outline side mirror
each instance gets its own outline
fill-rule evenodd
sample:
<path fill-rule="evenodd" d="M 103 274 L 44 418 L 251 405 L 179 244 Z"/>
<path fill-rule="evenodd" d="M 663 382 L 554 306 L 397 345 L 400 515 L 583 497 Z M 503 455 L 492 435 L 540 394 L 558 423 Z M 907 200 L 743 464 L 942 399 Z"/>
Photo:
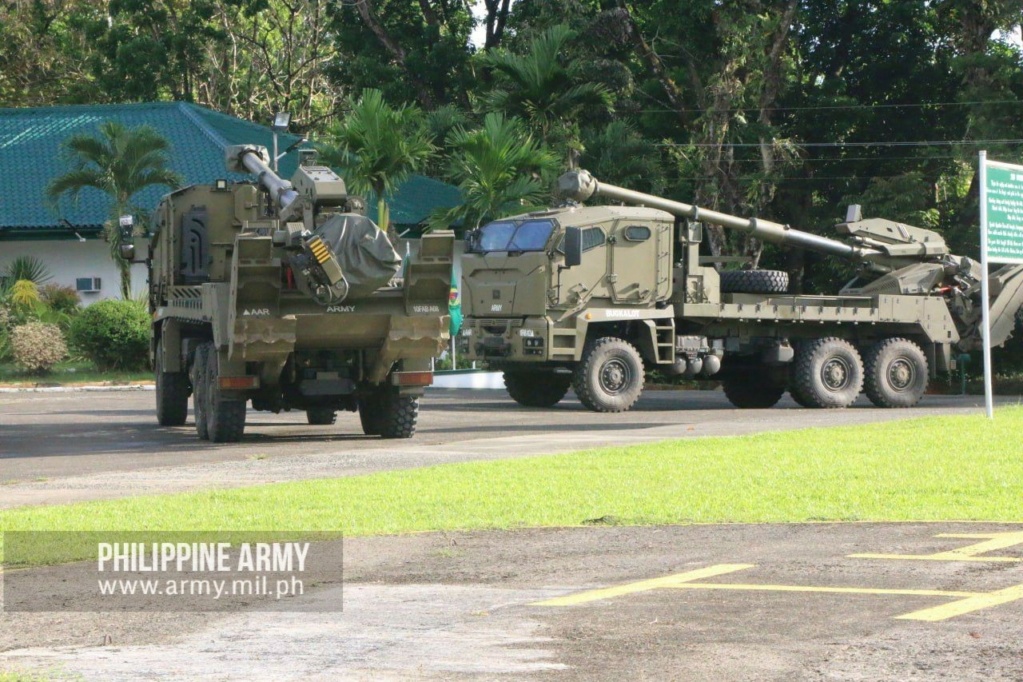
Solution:
<path fill-rule="evenodd" d="M 564 247 L 564 268 L 570 268 L 581 264 L 582 254 L 582 229 L 578 227 L 567 227 L 565 232 Z"/>
<path fill-rule="evenodd" d="M 122 215 L 119 219 L 119 230 L 120 242 L 118 251 L 121 258 L 130 262 L 134 260 L 135 253 L 135 249 L 133 241 L 134 237 L 134 223 L 133 216 L 129 215 Z"/>

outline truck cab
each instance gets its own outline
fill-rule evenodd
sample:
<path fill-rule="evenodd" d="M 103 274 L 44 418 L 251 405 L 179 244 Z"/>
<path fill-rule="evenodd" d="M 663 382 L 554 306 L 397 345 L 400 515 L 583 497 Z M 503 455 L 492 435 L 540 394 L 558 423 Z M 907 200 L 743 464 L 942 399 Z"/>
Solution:
<path fill-rule="evenodd" d="M 673 363 L 673 313 L 669 304 L 673 291 L 673 216 L 657 209 L 609 206 L 570 206 L 495 220 L 468 235 L 462 263 L 465 318 L 460 345 L 470 360 L 484 360 L 505 372 L 506 386 L 519 403 L 540 406 L 557 403 L 568 390 L 573 366 L 583 359 L 585 346 L 607 336 L 634 346 L 636 356 L 605 376 L 605 387 L 620 401 L 631 399 L 618 377 L 625 370 L 642 375 L 642 364 Z"/>

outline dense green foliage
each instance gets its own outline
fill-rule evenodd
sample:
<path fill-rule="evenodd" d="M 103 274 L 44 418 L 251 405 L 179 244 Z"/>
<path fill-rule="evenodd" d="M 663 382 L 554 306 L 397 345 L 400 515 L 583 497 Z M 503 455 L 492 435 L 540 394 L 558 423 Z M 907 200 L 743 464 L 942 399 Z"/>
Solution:
<path fill-rule="evenodd" d="M 472 4 L 443 0 L 366 0 L 333 4 L 324 0 L 223 0 L 116 2 L 28 0 L 4 5 L 0 22 L 0 104 L 7 106 L 182 99 L 265 123 L 277 109 L 292 111 L 296 129 L 353 150 L 341 134 L 366 106 L 365 88 L 379 89 L 382 103 L 417 125 L 401 127 L 415 143 L 424 133 L 437 149 L 436 157 L 410 164 L 463 182 L 452 134 L 482 129 L 485 114 L 496 112 L 521 124 L 565 166 L 573 149 L 604 180 L 659 191 L 724 211 L 763 215 L 820 233 L 842 217 L 846 202 L 862 202 L 867 213 L 940 228 L 959 251 L 975 251 L 976 193 L 973 162 L 982 146 L 996 158 L 1018 162 L 1023 151 L 1023 67 L 1018 34 L 1023 15 L 1016 0 L 782 0 L 698 0 L 681 4 L 672 0 L 486 0 L 472 16 Z M 709 231 L 715 251 L 738 251 L 802 273 L 804 254 L 781 254 L 744 236 Z M 811 271 L 810 289 L 831 284 L 845 276 L 842 264 L 826 262 Z M 371 167 L 363 179 L 354 167 L 350 181 L 378 185 L 383 177 Z M 545 184 L 557 168 L 535 179 Z"/>
<path fill-rule="evenodd" d="M 49 269 L 39 259 L 29 256 L 21 256 L 12 260 L 0 274 L 0 363 L 15 361 L 23 369 L 33 374 L 45 374 L 68 353 L 63 335 L 80 309 L 80 298 L 75 290 L 55 284 L 42 284 L 50 279 Z"/>
<path fill-rule="evenodd" d="M 329 129 L 322 161 L 342 169 L 353 191 L 361 193 L 374 192 L 378 202 L 378 213 L 381 230 L 390 227 L 386 199 L 408 175 L 423 166 L 434 150 L 421 110 L 410 106 L 393 107 L 384 100 L 382 92 L 376 89 L 366 89 L 345 117 Z"/>
<path fill-rule="evenodd" d="M 600 180 L 653 191 L 728 213 L 761 216 L 826 235 L 851 203 L 862 203 L 865 217 L 882 216 L 940 230 L 957 253 L 977 255 L 977 151 L 1007 162 L 1023 161 L 1023 17 L 1018 0 L 648 0 L 486 0 L 479 4 L 444 0 L 365 0 L 335 3 L 326 0 L 50 1 L 28 0 L 0 8 L 0 104 L 7 106 L 182 99 L 267 124 L 275 110 L 291 110 L 295 129 L 346 153 L 348 183 L 373 189 L 381 200 L 406 172 L 429 172 L 462 186 L 467 207 L 437 218 L 471 225 L 498 212 L 543 200 L 555 174 L 573 163 L 592 169 Z M 795 291 L 832 291 L 849 277 L 849 264 L 811 253 L 784 251 L 711 226 L 706 232 L 713 253 L 740 253 L 765 266 L 789 270 Z M 512 155 L 482 157 L 482 150 L 500 150 L 510 134 L 553 162 L 520 164 Z M 370 134 L 396 130 L 405 145 L 387 146 Z"/>
<path fill-rule="evenodd" d="M 101 369 L 139 369 L 148 365 L 150 321 L 145 305 L 133 300 L 105 300 L 89 306 L 74 318 L 70 328 L 69 339 L 73 347 Z"/>

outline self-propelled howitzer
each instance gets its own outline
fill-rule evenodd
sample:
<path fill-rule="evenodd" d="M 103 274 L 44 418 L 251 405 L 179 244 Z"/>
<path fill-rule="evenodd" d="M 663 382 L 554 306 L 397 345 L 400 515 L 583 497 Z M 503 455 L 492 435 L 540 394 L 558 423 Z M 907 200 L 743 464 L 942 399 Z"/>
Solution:
<path fill-rule="evenodd" d="M 364 214 L 363 199 L 348 194 L 343 180 L 329 168 L 303 163 L 288 182 L 269 169 L 265 148 L 246 145 L 227 148 L 227 170 L 256 175 L 256 183 L 220 180 L 211 185 L 191 186 L 167 195 L 156 211 L 148 261 L 158 422 L 164 426 L 182 425 L 187 418 L 188 397 L 192 394 L 197 435 L 216 441 L 235 441 L 243 435 L 247 401 L 255 410 L 305 410 L 309 424 L 333 425 L 338 410 L 358 411 L 365 434 L 392 438 L 412 436 L 416 425 L 419 397 L 432 378 L 430 361 L 449 340 L 447 304 L 451 276 L 453 235 L 447 231 L 425 235 L 418 251 L 403 263 L 388 239 Z"/>
<path fill-rule="evenodd" d="M 509 394 L 523 405 L 550 406 L 561 400 L 570 385 L 588 408 L 599 411 L 627 410 L 641 394 L 645 370 L 721 380 L 728 398 L 738 407 L 770 407 L 788 390 L 799 404 L 812 407 L 845 407 L 863 391 L 878 406 L 907 408 L 920 400 L 932 375 L 953 369 L 956 354 L 980 344 L 980 265 L 973 260 L 950 254 L 944 240 L 935 232 L 887 220 L 861 218 L 859 207 L 852 207 L 837 230 L 846 240 L 830 239 L 767 220 L 734 216 L 598 182 L 585 171 L 571 171 L 558 181 L 563 204 L 549 210 L 497 220 L 469 236 L 463 262 L 465 323 L 462 342 L 471 359 L 485 359 L 504 370 Z M 762 270 L 719 270 L 713 257 L 699 255 L 704 223 L 744 231 L 771 243 L 837 256 L 857 264 L 857 276 L 836 295 L 795 295 L 788 293 L 788 273 Z M 992 344 L 999 345 L 1008 337 L 1023 298 L 1023 266 L 1006 266 L 991 274 Z M 593 195 L 630 205 L 584 206 Z"/>

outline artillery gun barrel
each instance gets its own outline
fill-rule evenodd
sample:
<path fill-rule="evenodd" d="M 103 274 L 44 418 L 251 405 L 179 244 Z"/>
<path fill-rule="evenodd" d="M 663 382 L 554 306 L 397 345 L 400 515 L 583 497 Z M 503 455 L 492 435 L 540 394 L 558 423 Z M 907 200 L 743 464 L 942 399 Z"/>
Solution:
<path fill-rule="evenodd" d="M 863 260 L 881 253 L 874 249 L 864 248 L 793 229 L 786 225 L 756 218 L 743 218 L 599 182 L 585 170 L 567 172 L 559 178 L 558 187 L 559 193 L 566 198 L 582 202 L 595 194 L 626 203 L 660 209 L 677 216 L 700 221 L 746 232 L 768 242 L 795 247 L 854 260 Z"/>
<path fill-rule="evenodd" d="M 279 209 L 284 209 L 296 200 L 300 194 L 292 188 L 290 183 L 279 177 L 262 159 L 255 148 L 241 150 L 236 160 L 241 164 L 251 173 L 256 176 L 259 183 L 268 190 L 271 196 L 277 204 Z"/>

